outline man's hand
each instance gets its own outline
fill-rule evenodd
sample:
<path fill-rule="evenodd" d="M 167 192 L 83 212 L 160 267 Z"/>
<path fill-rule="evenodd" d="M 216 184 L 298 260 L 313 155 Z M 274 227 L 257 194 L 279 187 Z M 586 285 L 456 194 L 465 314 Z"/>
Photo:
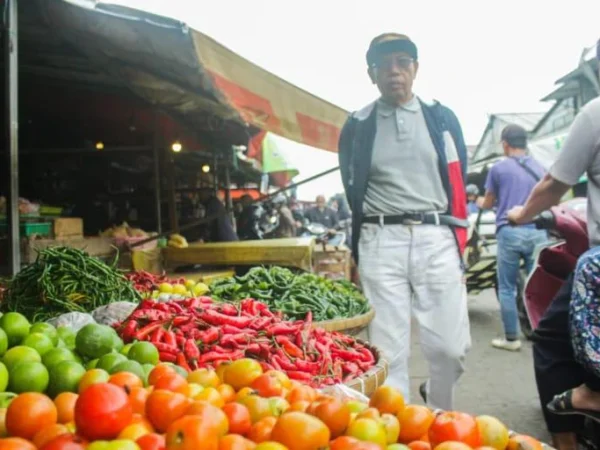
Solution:
<path fill-rule="evenodd" d="M 476 204 L 479 208 L 483 208 L 483 206 L 485 199 L 484 197 L 480 196 L 481 197 L 477 197 L 475 204 L 476 202 Z"/>
<path fill-rule="evenodd" d="M 523 210 L 524 210 L 523 206 L 516 206 L 509 210 L 507 214 L 507 218 L 509 222 L 515 224 L 520 225 L 524 223 L 523 218 Z"/>

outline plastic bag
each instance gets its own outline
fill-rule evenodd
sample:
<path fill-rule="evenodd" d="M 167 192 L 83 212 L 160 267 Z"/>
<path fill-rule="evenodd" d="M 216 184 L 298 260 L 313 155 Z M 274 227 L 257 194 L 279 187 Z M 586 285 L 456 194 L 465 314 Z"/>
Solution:
<path fill-rule="evenodd" d="M 351 388 L 344 384 L 336 384 L 331 386 L 327 386 L 319 390 L 326 395 L 330 395 L 338 399 L 343 401 L 352 400 L 356 400 L 361 402 L 368 403 L 369 402 L 369 398 L 360 392 Z"/>
<path fill-rule="evenodd" d="M 73 331 L 77 332 L 86 325 L 92 323 L 96 323 L 92 315 L 87 313 L 75 312 L 70 312 L 51 319 L 47 321 L 50 324 L 57 328 L 61 326 L 66 326 L 70 327 Z"/>
<path fill-rule="evenodd" d="M 119 302 L 115 302 L 98 308 L 93 311 L 92 315 L 96 322 L 102 324 L 111 326 L 116 323 L 124 320 L 138 307 L 137 303 L 123 301 Z"/>

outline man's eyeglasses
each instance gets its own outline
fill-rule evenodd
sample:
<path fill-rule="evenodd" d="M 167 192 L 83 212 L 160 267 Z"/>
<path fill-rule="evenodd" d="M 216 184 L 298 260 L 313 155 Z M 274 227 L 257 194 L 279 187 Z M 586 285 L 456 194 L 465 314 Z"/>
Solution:
<path fill-rule="evenodd" d="M 414 59 L 410 57 L 404 56 L 400 56 L 398 57 L 384 58 L 376 62 L 374 66 L 381 70 L 391 70 L 393 67 L 397 67 L 403 70 L 408 70 L 411 66 L 414 61 Z"/>

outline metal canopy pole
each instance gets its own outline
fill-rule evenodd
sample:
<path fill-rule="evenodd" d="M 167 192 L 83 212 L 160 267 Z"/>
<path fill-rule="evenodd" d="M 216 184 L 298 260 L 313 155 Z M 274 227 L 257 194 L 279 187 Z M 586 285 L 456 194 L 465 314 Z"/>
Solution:
<path fill-rule="evenodd" d="M 154 115 L 154 131 L 153 148 L 154 170 L 154 179 L 155 201 L 155 209 L 157 224 L 157 232 L 162 234 L 162 222 L 161 199 L 161 189 L 160 166 L 159 141 L 159 119 L 158 114 L 155 110 Z"/>
<path fill-rule="evenodd" d="M 9 265 L 10 273 L 14 275 L 19 272 L 21 263 L 20 252 L 19 217 L 18 134 L 18 26 L 17 22 L 18 14 L 17 0 L 7 0 L 8 16 L 7 33 L 5 33 L 6 90 L 8 127 L 7 131 L 9 156 L 8 170 L 9 188 L 7 210 L 9 246 Z"/>

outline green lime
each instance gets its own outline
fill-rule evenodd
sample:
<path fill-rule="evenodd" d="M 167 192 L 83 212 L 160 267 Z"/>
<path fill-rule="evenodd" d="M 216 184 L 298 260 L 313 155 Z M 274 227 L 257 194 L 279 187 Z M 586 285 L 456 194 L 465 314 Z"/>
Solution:
<path fill-rule="evenodd" d="M 16 393 L 31 392 L 43 392 L 47 389 L 49 381 L 49 374 L 47 369 L 41 362 L 25 361 L 26 362 L 21 362 L 12 368 L 9 373 L 9 386 L 11 391 Z"/>
<path fill-rule="evenodd" d="M 0 393 L 0 409 L 8 408 L 13 399 L 17 397 L 17 393 L 7 392 L 2 392 L 4 393 Z"/>
<path fill-rule="evenodd" d="M 46 353 L 54 348 L 53 342 L 50 337 L 44 334 L 38 333 L 32 333 L 25 337 L 22 343 L 23 347 L 24 346 L 30 347 L 34 349 L 42 356 Z"/>
<path fill-rule="evenodd" d="M 75 340 L 77 353 L 89 359 L 99 358 L 104 355 L 111 352 L 117 345 L 118 341 L 122 342 L 118 337 L 115 330 L 108 326 L 99 324 L 89 324 L 80 329 Z"/>
<path fill-rule="evenodd" d="M 119 352 L 123 349 L 124 345 L 124 343 L 122 339 L 118 336 L 117 332 L 113 329 L 114 332 L 113 337 L 113 350 Z"/>
<path fill-rule="evenodd" d="M 63 361 L 77 361 L 77 356 L 70 350 L 66 348 L 56 348 L 51 350 L 44 355 L 42 359 L 43 364 L 50 370 L 52 370 L 53 366 Z"/>
<path fill-rule="evenodd" d="M 0 392 L 5 392 L 8 385 L 9 377 L 9 373 L 7 368 L 4 364 L 0 362 Z"/>
<path fill-rule="evenodd" d="M 99 358 L 97 365 L 96 363 L 96 367 L 110 372 L 113 367 L 118 364 L 127 361 L 127 358 L 123 355 L 119 353 L 109 353 Z"/>
<path fill-rule="evenodd" d="M 156 365 L 159 361 L 159 353 L 156 347 L 152 343 L 143 341 L 141 342 L 137 342 L 133 344 L 129 351 L 128 356 L 129 359 L 139 362 L 141 364 L 152 364 Z"/>
<path fill-rule="evenodd" d="M 57 329 L 57 334 L 60 340 L 62 340 L 66 347 L 72 350 L 76 349 L 75 348 L 76 333 L 70 327 L 66 326 L 59 326 Z"/>
<path fill-rule="evenodd" d="M 111 375 L 120 372 L 129 372 L 134 374 L 138 376 L 142 380 L 146 379 L 144 370 L 141 365 L 135 361 L 128 360 L 120 363 L 112 367 L 112 368 L 109 372 Z"/>
<path fill-rule="evenodd" d="M 77 392 L 78 386 L 81 379 L 86 372 L 86 369 L 80 364 L 74 361 L 62 361 L 51 368 L 50 373 L 50 377 L 48 389 L 49 396 L 54 397 L 63 392 Z"/>
<path fill-rule="evenodd" d="M 0 327 L 7 333 L 8 341 L 10 347 L 20 344 L 24 337 L 29 334 L 30 324 L 28 320 L 22 314 L 14 312 L 9 312 L 0 317 Z"/>
<path fill-rule="evenodd" d="M 99 359 L 94 359 L 86 363 L 86 369 L 90 370 L 91 369 L 96 368 L 99 361 Z"/>
<path fill-rule="evenodd" d="M 4 356 L 8 348 L 8 338 L 5 331 L 1 328 L 0 329 L 0 357 Z"/>
<path fill-rule="evenodd" d="M 14 367 L 18 364 L 22 362 L 41 362 L 42 358 L 36 350 L 30 347 L 22 346 L 17 346 L 8 350 L 4 356 L 3 361 L 7 368 L 10 373 Z"/>
<path fill-rule="evenodd" d="M 128 357 L 128 354 L 133 344 L 134 343 L 130 343 L 125 345 L 124 346 L 120 351 L 120 353 L 127 357 Z"/>
<path fill-rule="evenodd" d="M 48 323 L 44 322 L 37 322 L 32 325 L 29 332 L 31 334 L 36 333 L 40 333 L 45 335 L 49 337 L 52 341 L 55 347 L 58 343 L 59 338 L 57 330 L 54 326 Z"/>

